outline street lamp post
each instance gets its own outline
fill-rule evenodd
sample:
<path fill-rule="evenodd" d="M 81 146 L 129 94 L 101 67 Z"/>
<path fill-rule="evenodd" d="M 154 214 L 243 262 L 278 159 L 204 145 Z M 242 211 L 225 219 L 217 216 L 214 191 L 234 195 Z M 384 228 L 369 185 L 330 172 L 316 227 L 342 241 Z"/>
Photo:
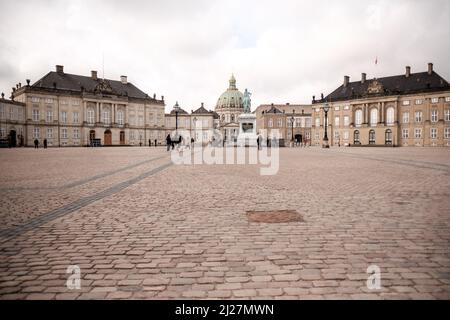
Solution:
<path fill-rule="evenodd" d="M 330 148 L 328 138 L 327 132 L 328 124 L 328 120 L 327 116 L 329 109 L 329 105 L 327 104 L 325 104 L 323 108 L 323 109 L 325 113 L 325 121 L 324 126 L 325 124 L 325 129 L 323 141 L 323 148 Z"/>
<path fill-rule="evenodd" d="M 294 129 L 294 123 L 295 119 L 293 116 L 290 118 L 291 122 L 291 141 L 293 144 L 294 140 L 294 132 L 293 127 Z"/>
<path fill-rule="evenodd" d="M 174 107 L 176 119 L 176 131 L 175 135 L 177 136 L 178 122 L 178 120 L 179 106 L 177 101 Z"/>

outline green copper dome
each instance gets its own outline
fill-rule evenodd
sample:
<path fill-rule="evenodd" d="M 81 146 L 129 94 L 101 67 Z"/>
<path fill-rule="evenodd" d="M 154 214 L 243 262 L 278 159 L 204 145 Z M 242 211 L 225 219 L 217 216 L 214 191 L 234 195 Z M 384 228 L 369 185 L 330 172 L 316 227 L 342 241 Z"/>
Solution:
<path fill-rule="evenodd" d="M 242 108 L 243 110 L 243 94 L 237 89 L 236 84 L 236 80 L 233 75 L 232 75 L 229 81 L 229 87 L 219 98 L 217 102 L 216 109 L 235 108 Z"/>

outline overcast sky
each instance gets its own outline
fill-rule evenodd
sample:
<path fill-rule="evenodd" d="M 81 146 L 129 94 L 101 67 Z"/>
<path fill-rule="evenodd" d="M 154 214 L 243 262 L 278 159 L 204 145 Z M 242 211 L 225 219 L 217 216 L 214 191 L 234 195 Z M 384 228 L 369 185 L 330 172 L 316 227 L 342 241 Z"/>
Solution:
<path fill-rule="evenodd" d="M 166 98 L 166 110 L 170 110 L 177 100 L 186 111 L 199 107 L 202 101 L 208 109 L 213 109 L 220 94 L 226 90 L 231 73 L 235 74 L 238 88 L 242 91 L 247 87 L 252 93 L 252 109 L 263 103 L 310 103 L 313 94 L 328 93 L 341 84 L 344 75 L 349 75 L 351 80 L 359 80 L 361 72 L 366 72 L 370 78 L 403 73 L 405 65 L 410 65 L 413 72 L 425 71 L 429 62 L 433 62 L 438 73 L 450 81 L 450 0 L 354 0 L 337 1 L 261 0 L 249 1 L 219 0 L 178 1 L 172 0 L 128 1 L 58 0 L 8 1 L 0 0 L 0 89 L 9 96 L 12 86 L 29 78 L 34 82 L 54 68 L 55 64 L 63 64 L 67 73 L 89 75 L 91 70 L 97 70 L 107 78 L 118 79 L 122 74 L 128 76 L 128 80 L 150 95 L 155 93 Z"/>

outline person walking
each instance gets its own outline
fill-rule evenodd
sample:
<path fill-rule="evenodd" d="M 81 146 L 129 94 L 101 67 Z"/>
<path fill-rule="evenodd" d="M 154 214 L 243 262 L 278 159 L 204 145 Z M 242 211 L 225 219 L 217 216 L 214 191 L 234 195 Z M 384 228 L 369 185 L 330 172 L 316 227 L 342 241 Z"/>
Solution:
<path fill-rule="evenodd" d="M 44 149 L 47 149 L 47 143 L 48 145 L 47 140 L 48 139 L 44 139 L 43 143 Z"/>
<path fill-rule="evenodd" d="M 35 150 L 36 149 L 38 149 L 39 144 L 39 140 L 36 138 L 34 141 Z"/>
<path fill-rule="evenodd" d="M 167 151 L 169 151 L 172 145 L 172 141 L 169 133 L 166 138 Z"/>
<path fill-rule="evenodd" d="M 151 147 L 151 139 L 149 139 L 148 142 L 149 147 Z"/>
<path fill-rule="evenodd" d="M 155 147 L 157 147 L 157 139 L 154 140 L 155 144 Z"/>
<path fill-rule="evenodd" d="M 260 146 L 261 138 L 260 134 L 258 134 L 257 139 L 257 149 L 260 150 Z"/>

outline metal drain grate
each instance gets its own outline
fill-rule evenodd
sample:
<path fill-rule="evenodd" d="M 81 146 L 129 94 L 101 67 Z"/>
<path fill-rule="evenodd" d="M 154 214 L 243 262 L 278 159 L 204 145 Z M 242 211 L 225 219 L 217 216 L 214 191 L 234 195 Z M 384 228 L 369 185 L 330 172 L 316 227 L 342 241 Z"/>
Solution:
<path fill-rule="evenodd" d="M 274 211 L 247 211 L 247 217 L 249 222 L 272 223 L 278 223 L 299 222 L 304 222 L 303 218 L 297 211 L 293 210 L 276 210 Z"/>

